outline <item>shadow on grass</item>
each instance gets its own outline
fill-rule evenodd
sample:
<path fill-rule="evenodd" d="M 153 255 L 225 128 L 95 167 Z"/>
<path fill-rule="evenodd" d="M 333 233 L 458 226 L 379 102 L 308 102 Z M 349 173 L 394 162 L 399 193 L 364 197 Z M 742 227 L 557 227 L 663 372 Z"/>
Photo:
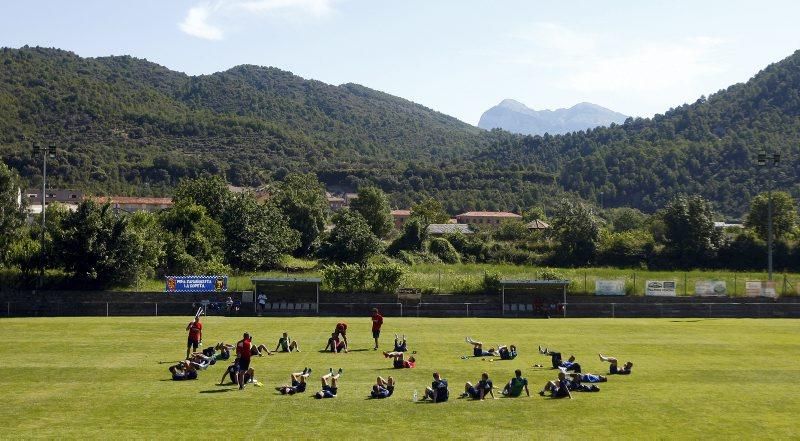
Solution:
<path fill-rule="evenodd" d="M 219 389 L 205 390 L 198 392 L 202 394 L 220 393 L 224 393 L 232 391 L 237 389 L 233 389 L 229 388 L 227 389 Z"/>
<path fill-rule="evenodd" d="M 670 320 L 670 322 L 677 323 L 693 323 L 698 322 L 705 321 L 705 319 L 696 319 L 690 320 L 686 319 L 688 320 Z"/>

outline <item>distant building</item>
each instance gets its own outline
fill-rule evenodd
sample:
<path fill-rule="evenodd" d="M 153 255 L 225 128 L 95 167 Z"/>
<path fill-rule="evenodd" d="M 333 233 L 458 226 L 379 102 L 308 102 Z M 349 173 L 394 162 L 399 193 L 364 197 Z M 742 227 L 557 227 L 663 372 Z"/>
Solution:
<path fill-rule="evenodd" d="M 427 229 L 429 235 L 435 236 L 449 234 L 453 233 L 460 232 L 464 234 L 472 234 L 472 231 L 469 225 L 465 224 L 460 224 L 449 223 L 445 224 L 430 224 Z"/>
<path fill-rule="evenodd" d="M 109 196 L 98 196 L 90 198 L 101 204 L 109 203 L 112 208 L 126 212 L 131 213 L 139 211 L 154 212 L 173 207 L 173 202 L 171 198 L 139 197 Z"/>
<path fill-rule="evenodd" d="M 411 214 L 411 210 L 392 210 L 391 213 L 393 217 L 394 223 L 394 227 L 397 229 L 403 229 L 404 225 Z"/>
<path fill-rule="evenodd" d="M 328 206 L 334 212 L 339 210 L 345 206 L 345 199 L 340 197 L 329 195 L 327 197 Z"/>
<path fill-rule="evenodd" d="M 721 229 L 730 228 L 740 228 L 738 229 L 744 228 L 744 225 L 740 223 L 715 222 L 714 222 L 714 227 L 717 228 L 723 228 Z"/>
<path fill-rule="evenodd" d="M 497 227 L 503 222 L 511 220 L 521 220 L 523 216 L 508 212 L 468 212 L 457 215 L 456 218 L 458 223 L 472 225 Z"/>
<path fill-rule="evenodd" d="M 526 224 L 527 229 L 532 230 L 545 230 L 550 228 L 549 224 L 543 221 L 539 220 L 534 220 Z"/>
<path fill-rule="evenodd" d="M 353 200 L 358 199 L 358 194 L 356 193 L 345 193 L 344 198 L 344 202 L 345 206 L 349 206 L 352 202 Z"/>
<path fill-rule="evenodd" d="M 68 189 L 47 189 L 45 193 L 45 204 L 49 204 L 52 202 L 56 202 L 76 205 L 83 201 L 84 197 L 84 193 L 80 191 Z M 25 199 L 31 204 L 37 203 L 41 206 L 41 189 L 27 189 L 24 195 Z"/>

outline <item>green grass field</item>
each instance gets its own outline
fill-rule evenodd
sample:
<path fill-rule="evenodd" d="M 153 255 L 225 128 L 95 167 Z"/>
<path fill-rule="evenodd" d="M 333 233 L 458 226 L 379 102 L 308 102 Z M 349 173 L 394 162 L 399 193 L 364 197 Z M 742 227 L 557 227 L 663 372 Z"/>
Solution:
<path fill-rule="evenodd" d="M 234 342 L 245 329 L 255 335 L 255 342 L 272 345 L 284 329 L 300 342 L 304 352 L 252 359 L 257 378 L 267 386 L 240 391 L 232 386 L 217 386 L 225 364 L 209 367 L 197 381 L 172 382 L 166 368 L 184 355 L 186 317 L 156 317 L 152 318 L 52 318 L 0 320 L 0 334 L 6 343 L 0 350 L 0 383 L 3 393 L 0 421 L 4 438 L 229 438 L 346 439 L 431 438 L 575 438 L 592 439 L 757 438 L 796 439 L 800 434 L 797 424 L 800 400 L 795 381 L 800 373 L 800 321 L 732 319 L 576 319 L 554 320 L 477 319 L 386 319 L 381 345 L 388 349 L 394 332 L 408 334 L 410 348 L 418 351 L 418 368 L 395 371 L 381 355 L 373 351 L 368 318 L 348 318 L 351 354 L 319 353 L 337 318 L 238 318 L 210 317 L 204 320 L 204 340 Z M 531 367 L 535 363 L 549 366 L 549 358 L 536 354 L 538 343 L 576 355 L 585 372 L 606 372 L 607 366 L 596 358 L 598 350 L 635 363 L 633 376 L 611 378 L 598 393 L 576 393 L 571 401 L 542 398 L 535 393 L 555 375 L 553 370 Z M 531 383 L 531 397 L 477 401 L 455 399 L 467 380 L 475 382 L 485 370 L 498 386 L 508 380 L 519 367 Z M 489 343 L 516 343 L 521 355 L 514 361 L 461 360 L 471 349 L 464 341 L 466 334 Z M 415 389 L 421 394 L 436 369 L 450 381 L 452 401 L 443 404 L 415 403 L 410 400 Z M 314 369 L 307 394 L 282 397 L 272 388 L 306 365 Z M 330 367 L 344 369 L 337 399 L 313 400 L 320 376 Z M 365 399 L 376 376 L 394 375 L 398 382 L 394 396 L 385 400 Z"/>

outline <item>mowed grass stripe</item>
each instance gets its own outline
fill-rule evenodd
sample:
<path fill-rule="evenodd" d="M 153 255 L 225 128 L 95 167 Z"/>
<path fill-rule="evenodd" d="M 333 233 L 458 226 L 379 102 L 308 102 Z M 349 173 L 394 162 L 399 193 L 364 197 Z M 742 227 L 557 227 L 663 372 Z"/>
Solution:
<path fill-rule="evenodd" d="M 408 335 L 410 348 L 418 351 L 418 369 L 395 370 L 372 346 L 369 318 L 346 318 L 353 353 L 341 354 L 319 353 L 338 318 L 237 318 L 211 317 L 204 319 L 204 344 L 237 341 L 246 330 L 272 349 L 283 330 L 299 341 L 304 352 L 254 358 L 252 364 L 265 387 L 239 391 L 231 386 L 217 386 L 226 362 L 201 372 L 199 381 L 169 382 L 168 365 L 184 356 L 188 317 L 147 317 L 143 318 L 45 318 L 0 320 L 0 333 L 7 344 L 0 348 L 0 385 L 4 392 L 0 422 L 9 438 L 176 438 L 201 430 L 204 437 L 273 438 L 473 438 L 597 438 L 614 436 L 624 438 L 797 438 L 800 434 L 794 423 L 800 406 L 793 381 L 800 372 L 800 322 L 787 320 L 717 319 L 568 319 L 564 320 L 387 318 L 382 334 L 382 349 L 389 349 L 394 332 Z M 635 361 L 633 376 L 611 378 L 598 393 L 578 393 L 573 400 L 549 400 L 535 394 L 554 375 L 549 358 L 536 353 L 539 344 L 576 356 L 586 372 L 606 373 L 608 366 L 597 359 L 597 351 Z M 534 397 L 477 402 L 455 399 L 466 381 L 475 382 L 485 370 L 500 388 L 518 367 L 524 371 Z M 460 359 L 472 350 L 463 340 L 467 334 L 490 345 L 515 343 L 521 355 L 514 361 Z M 414 389 L 421 396 L 435 369 L 449 379 L 453 401 L 439 405 L 411 402 Z M 306 395 L 279 396 L 273 388 L 288 381 L 289 373 L 307 366 L 314 368 Z M 317 401 L 310 397 L 319 387 L 319 378 L 329 368 L 344 368 L 338 398 Z M 376 376 L 394 375 L 399 383 L 394 396 L 386 400 L 365 399 Z M 532 368 L 535 362 L 546 368 Z"/>

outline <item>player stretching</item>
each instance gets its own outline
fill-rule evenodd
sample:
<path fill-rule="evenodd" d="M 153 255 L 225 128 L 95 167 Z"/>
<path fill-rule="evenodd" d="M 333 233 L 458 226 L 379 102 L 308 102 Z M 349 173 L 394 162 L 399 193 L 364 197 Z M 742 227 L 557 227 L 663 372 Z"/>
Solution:
<path fill-rule="evenodd" d="M 329 370 L 329 373 L 321 377 L 322 386 L 322 390 L 316 393 L 315 396 L 316 399 L 331 398 L 335 398 L 337 394 L 338 390 L 338 380 L 342 373 L 341 367 L 335 375 L 332 369 Z"/>
<path fill-rule="evenodd" d="M 284 395 L 293 395 L 297 393 L 301 393 L 306 391 L 306 387 L 307 385 L 306 380 L 310 375 L 312 369 L 305 367 L 302 372 L 291 373 L 291 384 L 285 384 L 281 386 L 274 388 L 279 392 Z"/>
<path fill-rule="evenodd" d="M 631 370 L 633 366 L 633 363 L 629 361 L 625 363 L 622 369 L 618 369 L 618 362 L 617 358 L 604 356 L 602 354 L 598 354 L 601 361 L 609 362 L 610 364 L 609 372 L 613 375 L 627 375 L 631 374 Z"/>

